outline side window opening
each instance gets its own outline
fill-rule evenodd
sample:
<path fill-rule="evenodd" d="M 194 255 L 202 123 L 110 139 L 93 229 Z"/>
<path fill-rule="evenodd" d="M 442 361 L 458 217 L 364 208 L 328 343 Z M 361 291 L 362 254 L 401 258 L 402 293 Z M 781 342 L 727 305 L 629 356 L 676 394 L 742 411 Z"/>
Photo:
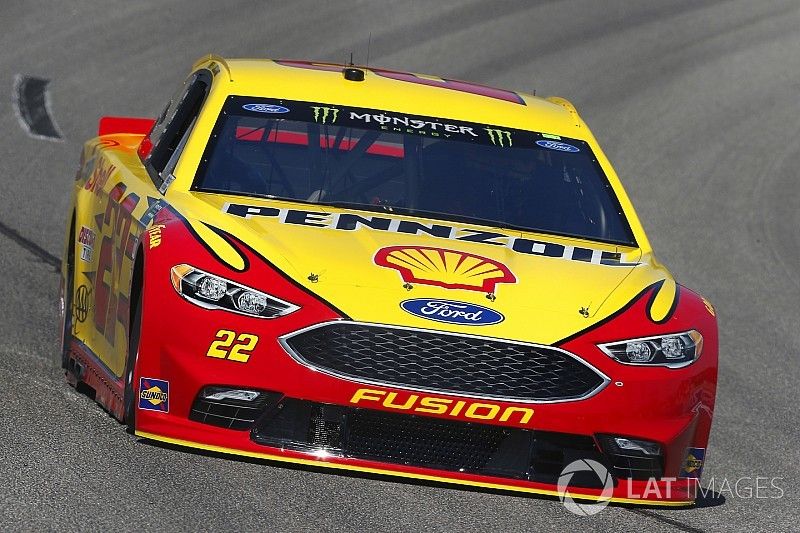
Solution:
<path fill-rule="evenodd" d="M 173 170 L 185 143 L 199 113 L 210 85 L 208 76 L 201 72 L 190 77 L 181 89 L 169 102 L 151 131 L 149 138 L 153 148 L 144 160 L 144 164 L 155 184 L 159 187 L 165 181 L 166 175 Z"/>

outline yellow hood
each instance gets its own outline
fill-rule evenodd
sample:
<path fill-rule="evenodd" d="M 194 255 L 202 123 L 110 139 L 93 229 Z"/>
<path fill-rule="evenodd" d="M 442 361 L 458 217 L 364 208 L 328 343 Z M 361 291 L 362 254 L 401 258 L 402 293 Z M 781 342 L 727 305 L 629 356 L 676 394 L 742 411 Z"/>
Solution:
<path fill-rule="evenodd" d="M 649 284 L 669 276 L 662 268 L 643 262 L 640 250 L 579 240 L 384 213 L 361 212 L 321 206 L 212 194 L 192 193 L 197 200 L 190 204 L 203 212 L 189 218 L 200 219 L 241 239 L 302 285 L 338 307 L 353 320 L 442 330 L 550 344 L 581 330 L 618 309 Z M 448 300 L 483 306 L 504 315 L 501 322 L 489 325 L 464 325 L 436 322 L 404 311 L 399 304 L 408 299 Z M 372 222 L 373 228 L 363 223 L 353 224 L 354 214 Z M 436 235 L 429 235 L 415 223 L 435 230 Z M 221 238 L 213 243 L 216 250 L 225 245 Z"/>

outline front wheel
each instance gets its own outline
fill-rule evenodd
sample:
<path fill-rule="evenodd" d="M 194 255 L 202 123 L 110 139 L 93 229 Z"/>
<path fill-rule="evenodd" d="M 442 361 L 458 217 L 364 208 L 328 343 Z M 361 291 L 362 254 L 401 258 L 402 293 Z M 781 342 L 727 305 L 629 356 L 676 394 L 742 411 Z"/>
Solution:
<path fill-rule="evenodd" d="M 69 239 L 67 248 L 66 277 L 63 288 L 63 296 L 62 345 L 61 364 L 63 369 L 68 370 L 70 348 L 73 337 L 73 326 L 74 314 L 73 310 L 74 288 L 75 229 L 74 215 L 70 224 Z"/>
<path fill-rule="evenodd" d="M 141 328 L 142 308 L 141 304 L 142 298 L 142 290 L 136 292 L 131 304 L 133 305 L 129 331 L 128 354 L 126 362 L 123 400 L 124 408 L 124 422 L 127 426 L 127 431 L 132 434 L 135 432 L 136 393 L 134 380 L 136 365 L 138 360 L 139 344 L 141 333 Z"/>

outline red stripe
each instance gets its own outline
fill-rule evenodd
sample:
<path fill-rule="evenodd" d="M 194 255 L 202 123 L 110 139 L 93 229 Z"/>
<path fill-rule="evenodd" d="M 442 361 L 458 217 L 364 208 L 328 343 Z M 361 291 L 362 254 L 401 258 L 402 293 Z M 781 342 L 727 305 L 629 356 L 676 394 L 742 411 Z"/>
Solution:
<path fill-rule="evenodd" d="M 271 131 L 265 140 L 268 142 L 273 142 L 303 146 L 308 146 L 308 134 L 300 132 L 277 131 Z M 370 154 L 401 158 L 404 158 L 404 148 L 401 146 L 382 143 L 374 143 L 365 151 Z M 254 128 L 238 126 L 236 132 L 236 139 L 243 141 L 260 141 L 264 140 L 264 130 L 260 128 L 254 129 Z M 335 136 L 330 135 L 320 137 L 320 148 L 333 148 L 335 143 Z M 359 141 L 355 140 L 343 139 L 340 144 L 340 149 L 346 151 L 352 150 Z"/>

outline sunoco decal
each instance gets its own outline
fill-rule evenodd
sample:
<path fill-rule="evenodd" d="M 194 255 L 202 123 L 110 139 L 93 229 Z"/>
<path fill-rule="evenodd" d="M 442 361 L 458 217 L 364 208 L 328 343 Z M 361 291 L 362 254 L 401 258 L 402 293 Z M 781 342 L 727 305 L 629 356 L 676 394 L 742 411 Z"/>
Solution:
<path fill-rule="evenodd" d="M 165 413 L 169 411 L 169 382 L 164 380 L 140 377 L 139 409 L 157 411 Z"/>
<path fill-rule="evenodd" d="M 680 478 L 700 479 L 703 467 L 705 454 L 705 448 L 687 448 L 687 455 L 679 475 Z"/>
<path fill-rule="evenodd" d="M 241 106 L 244 110 L 261 113 L 276 114 L 280 114 L 287 113 L 291 110 L 288 108 L 283 106 L 272 104 L 251 103 Z"/>
<path fill-rule="evenodd" d="M 504 316 L 500 313 L 486 307 L 464 302 L 445 300 L 419 299 L 404 300 L 400 305 L 403 310 L 418 317 L 439 322 L 462 325 L 478 326 L 496 324 L 504 320 Z"/>

